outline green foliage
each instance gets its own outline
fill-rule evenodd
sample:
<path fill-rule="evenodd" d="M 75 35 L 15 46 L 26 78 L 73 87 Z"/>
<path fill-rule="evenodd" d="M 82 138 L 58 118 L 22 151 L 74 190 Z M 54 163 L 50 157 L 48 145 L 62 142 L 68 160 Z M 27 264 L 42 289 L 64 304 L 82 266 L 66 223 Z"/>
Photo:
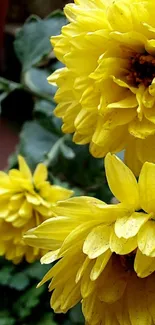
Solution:
<path fill-rule="evenodd" d="M 51 133 L 35 121 L 31 121 L 33 122 L 26 122 L 23 127 L 22 131 L 20 135 L 20 139 L 19 150 L 22 155 L 27 158 L 27 160 L 31 168 L 34 169 L 34 168 L 39 161 L 44 161 L 46 157 L 53 143 L 54 145 L 58 138 L 57 135 Z"/>
<path fill-rule="evenodd" d="M 1 77 L 0 78 L 0 105 L 1 107 L 1 102 L 12 92 L 17 89 L 22 89 L 23 87 L 23 85 L 19 83 L 16 83 L 14 82 Z"/>
<path fill-rule="evenodd" d="M 103 159 L 95 159 L 90 155 L 88 147 L 75 145 L 72 141 L 72 136 L 64 135 L 61 131 L 61 120 L 56 118 L 54 114 L 55 105 L 54 101 L 55 87 L 48 84 L 46 79 L 49 74 L 56 69 L 62 66 L 55 58 L 49 41 L 49 37 L 60 33 L 61 26 L 67 23 L 62 13 L 55 12 L 43 20 L 37 17 L 33 16 L 28 19 L 16 36 L 15 43 L 15 50 L 18 58 L 21 64 L 21 78 L 19 84 L 0 77 L 0 101 L 5 106 L 6 97 L 18 89 L 22 89 L 25 95 L 31 98 L 33 105 L 33 119 L 24 123 L 21 130 L 18 147 L 9 159 L 9 169 L 17 166 L 17 154 L 20 153 L 24 156 L 32 169 L 32 171 L 39 162 L 44 162 L 48 167 L 49 175 L 49 179 L 52 183 L 73 189 L 76 195 L 88 195 L 97 197 L 107 202 L 111 200 L 111 194 L 106 183 L 103 163 Z M 51 266 L 45 265 L 41 265 L 39 261 L 29 265 L 25 262 L 16 266 L 2 259 L 0 261 L 0 286 L 1 294 L 0 315 L 0 325 L 72 325 L 79 325 L 84 323 L 80 305 L 76 306 L 66 315 L 55 315 L 49 306 L 50 294 L 48 295 L 47 284 L 36 290 L 36 286 Z M 21 108 L 24 104 L 21 100 Z"/>
<path fill-rule="evenodd" d="M 0 325 L 14 325 L 16 321 L 14 320 L 16 319 L 12 318 L 7 310 L 3 310 L 5 311 L 0 312 Z"/>
<path fill-rule="evenodd" d="M 43 20 L 36 16 L 33 16 L 29 18 L 22 28 L 17 34 L 15 42 L 15 48 L 17 56 L 22 64 L 23 71 L 29 70 L 33 66 L 39 63 L 45 56 L 49 54 L 51 50 L 51 46 L 49 40 L 52 35 L 59 35 L 61 28 L 66 22 L 66 20 L 62 13 L 57 11 L 52 14 Z"/>

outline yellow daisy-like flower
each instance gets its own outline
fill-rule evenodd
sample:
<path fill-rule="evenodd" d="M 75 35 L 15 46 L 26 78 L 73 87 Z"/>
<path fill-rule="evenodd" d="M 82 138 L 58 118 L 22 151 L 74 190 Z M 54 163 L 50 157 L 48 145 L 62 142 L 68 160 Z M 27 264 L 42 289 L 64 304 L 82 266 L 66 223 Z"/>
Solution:
<path fill-rule="evenodd" d="M 18 158 L 19 166 L 19 170 L 15 169 L 10 170 L 8 174 L 4 172 L 0 171 L 0 255 L 4 255 L 9 260 L 11 260 L 15 263 L 19 263 L 25 255 L 26 261 L 31 262 L 40 257 L 45 253 L 38 248 L 32 248 L 26 245 L 23 240 L 23 234 L 30 229 L 37 226 L 45 220 L 55 215 L 52 211 L 52 206 L 58 201 L 67 199 L 71 196 L 72 192 L 59 186 L 50 185 L 50 184 L 47 180 L 47 167 L 43 164 L 38 164 L 33 176 L 23 157 L 19 156 Z M 49 250 L 52 247 L 46 243 L 45 250 Z"/>
<path fill-rule="evenodd" d="M 70 23 L 62 28 L 62 34 L 52 38 L 52 42 L 56 56 L 65 66 L 57 71 L 49 77 L 49 83 L 56 84 L 58 88 L 55 99 L 58 104 L 55 110 L 55 115 L 63 119 L 63 133 L 74 133 L 73 141 L 79 144 L 90 143 L 90 151 L 94 157 L 104 157 L 109 151 L 114 153 L 126 148 L 126 161 L 130 168 L 138 175 L 140 168 L 145 161 L 155 162 L 155 25 L 154 18 L 155 4 L 154 0 L 108 0 L 75 0 L 75 4 L 69 4 L 63 9 Z M 135 154 L 131 156 L 134 150 Z"/>
<path fill-rule="evenodd" d="M 41 258 L 41 263 L 50 263 L 59 260 L 45 276 L 39 285 L 51 279 L 49 290 L 53 291 L 51 299 L 51 305 L 55 312 L 65 312 L 74 306 L 77 302 L 82 300 L 83 313 L 88 324 L 93 325 L 107 324 L 120 325 L 128 324 L 135 325 L 150 325 L 155 324 L 155 305 L 154 301 L 155 293 L 155 217 L 155 194 L 154 189 L 155 165 L 151 163 L 144 163 L 138 182 L 128 167 L 116 157 L 108 154 L 105 159 L 106 173 L 109 187 L 120 203 L 113 205 L 108 205 L 97 199 L 89 197 L 79 197 L 60 202 L 53 208 L 58 218 L 49 219 L 36 228 L 27 232 L 25 239 L 28 244 L 44 249 L 44 245 L 51 240 L 51 251 Z"/>

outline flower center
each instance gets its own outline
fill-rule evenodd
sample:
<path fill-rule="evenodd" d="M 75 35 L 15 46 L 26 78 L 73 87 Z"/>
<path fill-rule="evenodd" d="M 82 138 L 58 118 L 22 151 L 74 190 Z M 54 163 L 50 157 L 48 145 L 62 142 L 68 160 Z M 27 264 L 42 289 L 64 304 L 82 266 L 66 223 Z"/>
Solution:
<path fill-rule="evenodd" d="M 153 79 L 155 76 L 155 57 L 147 53 L 143 54 L 136 53 L 135 55 L 131 56 L 130 61 L 130 71 L 128 75 L 127 76 L 127 80 L 132 84 L 135 86 L 139 86 L 137 85 L 142 84 L 146 87 L 147 87 L 151 84 Z"/>

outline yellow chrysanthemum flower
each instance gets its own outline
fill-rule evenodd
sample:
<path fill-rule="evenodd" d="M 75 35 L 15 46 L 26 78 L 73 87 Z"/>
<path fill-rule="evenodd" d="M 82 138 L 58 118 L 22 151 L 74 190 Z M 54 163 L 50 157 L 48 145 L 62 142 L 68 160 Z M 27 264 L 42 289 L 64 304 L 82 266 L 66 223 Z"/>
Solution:
<path fill-rule="evenodd" d="M 155 292 L 154 282 L 155 278 L 155 196 L 154 188 L 155 165 L 151 163 L 144 163 L 138 182 L 128 167 L 116 157 L 108 154 L 105 159 L 106 174 L 109 186 L 111 190 L 120 203 L 113 205 L 109 205 L 97 199 L 89 197 L 83 197 L 71 198 L 63 202 L 58 202 L 53 208 L 57 216 L 44 222 L 36 228 L 31 230 L 25 235 L 25 239 L 28 244 L 44 249 L 44 245 L 51 240 L 51 250 L 40 260 L 43 264 L 58 260 L 54 266 L 44 277 L 40 285 L 51 279 L 49 290 L 53 291 L 51 299 L 51 305 L 55 312 L 65 312 L 82 299 L 83 310 L 86 320 L 90 325 L 109 324 L 150 325 L 155 324 L 154 312 L 155 308 L 154 298 Z"/>
<path fill-rule="evenodd" d="M 56 84 L 59 88 L 56 94 L 55 99 L 58 104 L 55 111 L 55 115 L 63 119 L 63 133 L 74 133 L 73 141 L 79 144 L 90 143 L 90 151 L 94 157 L 103 157 L 109 152 L 118 152 L 126 148 L 126 162 L 138 176 L 141 165 L 146 161 L 155 162 L 155 38 L 155 25 L 154 18 L 155 4 L 154 0 L 108 0 L 75 0 L 75 4 L 68 4 L 64 11 L 70 23 L 62 28 L 62 34 L 52 38 L 52 42 L 56 56 L 65 66 L 57 71 L 49 77 L 49 83 Z M 131 156 L 134 150 L 135 154 Z"/>
<path fill-rule="evenodd" d="M 59 186 L 50 185 L 50 184 L 47 180 L 47 169 L 45 165 L 41 163 L 37 166 L 33 176 L 23 157 L 19 156 L 18 158 L 19 166 L 19 170 L 15 169 L 10 170 L 8 174 L 4 172 L 0 171 L 0 255 L 4 255 L 9 260 L 11 260 L 15 263 L 19 263 L 25 255 L 26 261 L 31 262 L 40 257 L 45 253 L 38 248 L 32 248 L 26 245 L 23 240 L 23 234 L 28 230 L 39 225 L 42 222 L 55 214 L 52 210 L 52 205 L 58 201 L 67 199 L 71 196 L 72 192 Z M 50 244 L 43 248 L 46 250 L 50 250 Z"/>

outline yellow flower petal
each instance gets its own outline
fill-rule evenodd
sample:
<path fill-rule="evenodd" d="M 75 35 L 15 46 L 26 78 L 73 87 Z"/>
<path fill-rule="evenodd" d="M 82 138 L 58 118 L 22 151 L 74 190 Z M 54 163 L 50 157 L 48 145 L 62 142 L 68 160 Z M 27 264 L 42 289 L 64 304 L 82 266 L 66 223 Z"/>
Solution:
<path fill-rule="evenodd" d="M 131 94 L 130 95 L 126 97 L 126 98 L 114 103 L 112 103 L 107 106 L 107 108 L 114 108 L 113 113 L 115 117 L 115 113 L 116 114 L 118 119 L 119 119 L 120 117 L 120 121 L 118 120 L 118 126 L 119 125 L 121 125 L 131 121 L 136 115 L 136 111 L 135 109 L 131 109 L 137 107 L 137 101 L 135 95 Z M 125 110 L 123 109 L 120 108 L 125 108 Z M 121 122 L 124 120 L 124 123 Z M 119 110 L 116 109 L 119 108 Z"/>
<path fill-rule="evenodd" d="M 89 258 L 91 259 L 95 258 L 99 256 L 109 249 L 109 241 L 112 229 L 111 226 L 103 225 L 99 225 L 91 231 L 84 242 L 83 248 L 83 252 L 88 255 Z"/>
<path fill-rule="evenodd" d="M 75 283 L 76 281 L 76 283 L 80 280 L 88 266 L 91 262 L 91 261 L 88 257 L 88 255 L 84 260 L 84 261 L 80 267 L 76 275 Z"/>
<path fill-rule="evenodd" d="M 78 284 L 75 286 L 74 278 L 75 277 L 71 278 L 67 281 L 65 286 L 60 297 L 61 299 L 61 311 L 66 313 L 69 309 L 76 305 L 81 299 L 80 288 L 80 284 Z"/>
<path fill-rule="evenodd" d="M 94 293 L 83 300 L 82 305 L 82 310 L 85 317 L 85 319 L 88 323 L 89 324 L 98 324 L 98 323 L 100 319 L 100 310 L 102 310 L 103 312 L 104 313 L 104 304 L 101 304 L 101 303 Z M 102 306 L 102 309 L 101 308 Z"/>
<path fill-rule="evenodd" d="M 116 258 L 115 260 L 109 269 L 107 273 L 103 274 L 103 283 L 98 289 L 99 293 L 98 294 L 99 299 L 107 303 L 112 303 L 120 299 L 124 292 L 126 287 L 127 283 L 128 274 L 124 272 L 124 270 L 121 265 L 120 262 L 119 264 Z"/>
<path fill-rule="evenodd" d="M 61 248 L 60 252 L 63 256 L 71 247 L 76 247 L 77 245 L 81 245 L 81 249 L 84 240 L 89 233 L 93 228 L 94 226 L 98 225 L 98 220 L 94 221 L 90 221 L 82 223 L 73 230 L 70 233 L 66 238 L 63 243 Z"/>
<path fill-rule="evenodd" d="M 142 279 L 138 279 L 136 275 L 133 273 L 128 284 L 127 293 L 128 303 L 128 307 L 131 323 L 133 325 L 151 325 L 152 321 L 151 316 L 148 310 L 147 303 L 147 299 L 145 287 L 145 283 Z"/>
<path fill-rule="evenodd" d="M 94 261 L 91 261 L 85 271 L 82 277 L 81 284 L 81 294 L 83 298 L 85 298 L 89 296 L 95 289 L 96 285 L 95 281 L 92 281 L 90 278 L 90 273 L 92 268 L 94 264 Z"/>
<path fill-rule="evenodd" d="M 3 256 L 5 254 L 6 250 L 6 246 L 5 242 L 2 242 L 1 240 L 0 245 L 0 256 Z"/>
<path fill-rule="evenodd" d="M 153 219 L 152 221 L 148 221 L 140 230 L 138 234 L 138 246 L 142 253 L 146 255 L 151 257 L 155 257 L 155 223 Z"/>
<path fill-rule="evenodd" d="M 133 24 L 131 12 L 129 5 L 127 3 L 119 1 L 115 2 L 112 2 L 108 10 L 108 18 L 109 22 L 113 29 L 122 32 L 127 32 L 132 30 L 133 28 Z"/>
<path fill-rule="evenodd" d="M 60 249 L 57 249 L 57 250 L 50 252 L 46 253 L 41 259 L 41 261 L 40 259 L 41 264 L 49 264 L 55 261 L 59 258 L 59 253 Z"/>
<path fill-rule="evenodd" d="M 52 185 L 48 190 L 47 196 L 48 194 L 48 200 L 52 203 L 57 203 L 55 202 L 65 200 L 67 199 L 71 196 L 72 196 L 74 192 L 71 190 L 64 188 L 60 186 L 54 185 Z M 43 196 L 44 198 L 44 192 L 42 192 Z"/>
<path fill-rule="evenodd" d="M 18 214 L 15 218 L 15 214 L 14 216 L 11 216 L 14 217 L 14 221 L 13 218 L 11 219 L 13 220 L 9 222 L 12 222 L 12 225 L 15 227 L 20 228 L 24 226 L 25 226 L 25 225 L 27 221 L 27 219 L 26 221 L 23 217 L 23 219 L 18 216 Z M 9 221 L 9 220 L 8 218 L 7 221 Z"/>
<path fill-rule="evenodd" d="M 122 325 L 126 324 L 127 325 L 131 325 L 131 323 L 129 317 L 127 302 L 124 296 L 124 294 L 121 299 L 115 302 L 115 304 L 113 306 L 115 313 L 117 321 L 118 319 L 118 324 Z"/>
<path fill-rule="evenodd" d="M 95 281 L 100 275 L 106 266 L 112 254 L 110 250 L 108 248 L 108 250 L 98 257 L 97 258 L 95 263 L 93 267 L 90 275 L 90 279 L 93 281 Z"/>
<path fill-rule="evenodd" d="M 77 132 L 87 135 L 93 132 L 94 126 L 95 123 L 96 125 L 97 117 L 96 111 L 92 113 L 85 109 L 82 109 L 78 115 L 77 116 L 75 120 L 74 124 L 77 130 Z M 87 128 L 85 128 L 85 126 L 87 123 Z"/>
<path fill-rule="evenodd" d="M 12 199 L 12 196 L 9 203 L 9 204 L 6 202 L 6 206 L 8 204 L 8 209 L 10 211 L 18 211 L 21 207 L 25 201 L 24 199 L 24 195 L 23 195 L 18 198 L 20 199 Z"/>
<path fill-rule="evenodd" d="M 130 121 L 129 127 L 129 131 L 131 135 L 137 138 L 144 139 L 151 135 L 155 134 L 155 128 L 154 123 L 144 118 L 142 119 L 144 120 L 140 121 L 137 116 L 131 123 Z"/>
<path fill-rule="evenodd" d="M 153 135 L 143 140 L 140 140 L 140 138 L 137 142 L 137 153 L 138 159 L 139 159 L 141 163 L 150 162 L 155 163 L 155 135 Z"/>
<path fill-rule="evenodd" d="M 136 209 L 139 207 L 139 198 L 138 187 L 137 182 L 135 177 L 128 167 L 118 158 L 114 156 L 109 153 L 106 157 L 105 160 L 105 164 L 106 174 L 109 186 L 112 192 L 120 202 L 127 204 Z"/>
<path fill-rule="evenodd" d="M 115 153 L 113 152 L 118 152 L 124 149 L 127 137 L 126 127 L 123 125 L 118 126 L 113 128 L 105 127 L 102 120 L 100 121 L 99 119 L 96 129 L 92 138 L 92 142 L 90 144 L 90 152 L 96 157 L 104 157 L 109 151 Z M 102 155 L 99 155 L 97 150 L 97 146 L 101 147 L 102 153 Z M 113 143 L 109 140 L 113 138 Z"/>
<path fill-rule="evenodd" d="M 44 237 L 42 238 L 38 238 L 32 231 L 28 231 L 23 237 L 25 243 L 30 246 L 39 248 L 47 250 L 52 250 L 54 251 L 60 248 L 62 244 L 62 241 L 57 240 L 53 240 L 48 238 L 45 239 Z"/>
<path fill-rule="evenodd" d="M 125 153 L 124 160 L 125 164 L 131 169 L 134 174 L 134 175 L 138 177 L 142 166 L 142 163 L 139 158 L 137 154 L 137 151 L 138 143 L 137 139 L 133 137 L 129 137 L 128 140 L 127 145 L 125 149 Z"/>
<path fill-rule="evenodd" d="M 41 283 L 43 283 L 52 278 L 52 280 L 49 286 L 49 291 L 51 291 L 58 287 L 56 286 L 63 285 L 63 286 L 62 290 L 65 287 L 67 280 L 71 279 L 73 276 L 74 280 L 74 286 L 75 284 L 75 279 L 77 271 L 81 263 L 81 259 L 83 262 L 83 254 L 78 250 L 75 255 L 73 251 L 66 257 L 61 258 L 52 268 L 47 274 L 48 276 L 48 280 L 45 274 L 45 276 L 39 285 L 41 285 Z M 68 268 L 69 263 L 71 265 L 72 263 L 72 267 L 70 268 Z"/>
<path fill-rule="evenodd" d="M 155 212 L 155 198 L 154 194 L 155 182 L 155 165 L 151 163 L 146 162 L 143 166 L 140 175 L 139 180 L 139 184 L 140 200 L 142 209 L 148 213 Z"/>
<path fill-rule="evenodd" d="M 59 313 L 61 312 L 61 308 L 60 307 L 61 303 L 60 296 L 62 292 L 62 287 L 60 286 L 54 290 L 50 300 L 50 303 L 51 309 L 52 307 L 55 313 Z"/>
<path fill-rule="evenodd" d="M 127 216 L 117 219 L 115 225 L 115 232 L 117 236 L 117 237 L 121 238 L 122 237 L 128 239 L 126 238 L 134 237 L 138 232 L 144 223 L 147 222 L 150 217 L 148 214 L 138 212 L 134 212 L 131 216 Z"/>
<path fill-rule="evenodd" d="M 35 205 L 35 211 L 39 213 L 39 214 L 43 216 L 47 219 L 48 217 L 52 217 L 53 215 L 52 211 L 50 207 L 50 206 L 37 205 L 36 207 Z M 37 223 L 36 226 L 38 225 Z"/>
<path fill-rule="evenodd" d="M 134 31 L 127 32 L 125 33 L 121 33 L 116 31 L 115 33 L 115 31 L 110 33 L 111 37 L 115 40 L 120 42 L 119 43 L 127 45 L 129 49 L 133 50 L 134 52 L 143 53 L 144 47 L 147 40 L 147 38 L 142 34 L 138 32 Z"/>
<path fill-rule="evenodd" d="M 25 160 L 22 156 L 18 156 L 19 168 L 20 172 L 22 173 L 23 177 L 27 179 L 32 180 L 32 175 L 30 170 Z"/>
<path fill-rule="evenodd" d="M 102 213 L 98 207 L 98 205 L 99 203 L 101 207 L 105 205 L 105 203 L 95 198 L 84 196 L 80 196 L 82 197 L 74 197 L 69 199 L 62 202 L 58 202 L 57 205 L 52 207 L 52 211 L 56 213 L 58 215 L 69 216 L 72 218 L 76 218 L 76 217 L 80 218 L 80 216 L 84 222 L 84 220 L 86 221 L 90 220 L 90 217 L 96 218 L 101 217 Z"/>
<path fill-rule="evenodd" d="M 101 217 L 102 223 L 113 223 L 117 218 L 121 218 L 122 216 L 127 215 L 129 216 L 131 213 L 130 207 L 124 206 L 124 204 L 118 203 L 119 204 L 115 204 L 101 205 L 100 204 L 98 205 L 99 211 L 100 212 L 102 219 Z M 99 218 L 99 215 L 98 216 Z M 99 219 L 100 221 L 100 218 Z"/>
<path fill-rule="evenodd" d="M 15 221 L 17 219 L 19 219 L 18 213 L 13 213 L 15 214 L 9 214 L 6 218 L 5 216 L 5 220 L 8 222 L 12 222 L 11 223 Z M 23 219 L 21 222 L 23 223 Z M 24 222 L 25 224 L 25 219 Z"/>
<path fill-rule="evenodd" d="M 19 215 L 24 218 L 25 217 L 31 218 L 32 212 L 32 206 L 26 199 L 20 208 L 19 211 Z"/>
<path fill-rule="evenodd" d="M 25 195 L 28 202 L 35 205 L 40 205 L 42 199 L 38 195 L 34 193 L 34 195 L 30 193 L 26 192 Z"/>
<path fill-rule="evenodd" d="M 0 205 L 0 218 L 4 218 L 8 216 L 9 212 L 8 206 L 7 205 L 7 201 L 3 201 L 5 202 L 1 202 Z"/>
<path fill-rule="evenodd" d="M 38 164 L 33 175 L 33 179 L 34 185 L 36 186 L 37 190 L 43 182 L 46 181 L 48 175 L 47 171 L 47 167 L 43 164 L 41 163 L 39 164 Z"/>
<path fill-rule="evenodd" d="M 124 238 L 118 238 L 116 235 L 114 229 L 110 237 L 110 247 L 111 251 L 117 253 L 115 254 L 123 255 L 128 254 L 134 250 L 137 246 L 137 241 L 136 236 L 128 239 Z"/>
<path fill-rule="evenodd" d="M 55 217 L 45 221 L 40 225 L 36 228 L 33 229 L 33 234 L 37 236 L 39 239 L 39 237 L 42 238 L 44 237 L 48 239 L 54 239 L 58 240 L 63 241 L 71 231 L 72 230 L 77 226 L 79 225 L 79 220 L 69 218 L 69 217 Z M 61 232 L 60 230 L 61 228 Z"/>
<path fill-rule="evenodd" d="M 151 257 L 145 255 L 141 253 L 141 252 L 138 248 L 136 255 L 134 263 L 134 269 L 136 272 L 139 278 L 144 278 L 148 276 L 155 271 L 155 259 Z"/>

